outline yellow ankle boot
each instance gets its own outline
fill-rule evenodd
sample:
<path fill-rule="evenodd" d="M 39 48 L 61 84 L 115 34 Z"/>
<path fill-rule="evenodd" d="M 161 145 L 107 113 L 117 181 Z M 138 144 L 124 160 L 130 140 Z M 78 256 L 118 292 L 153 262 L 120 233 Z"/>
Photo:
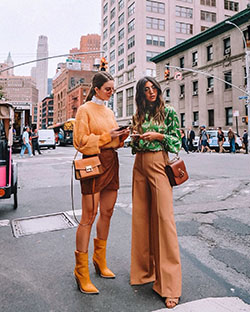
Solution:
<path fill-rule="evenodd" d="M 106 247 L 107 241 L 105 240 L 101 240 L 97 238 L 95 238 L 94 241 L 94 248 L 93 263 L 95 267 L 96 273 L 100 275 L 101 277 L 106 278 L 115 278 L 115 274 L 107 267 L 106 260 Z"/>
<path fill-rule="evenodd" d="M 93 285 L 90 279 L 88 265 L 88 253 L 81 252 L 77 251 L 75 251 L 76 267 L 75 265 L 74 273 L 79 289 L 82 293 L 91 294 L 98 294 L 99 292 L 97 288 Z"/>

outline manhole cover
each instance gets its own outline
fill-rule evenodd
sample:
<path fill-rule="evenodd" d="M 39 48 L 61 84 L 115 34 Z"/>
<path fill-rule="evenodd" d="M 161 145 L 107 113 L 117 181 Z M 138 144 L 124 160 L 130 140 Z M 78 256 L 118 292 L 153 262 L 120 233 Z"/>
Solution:
<path fill-rule="evenodd" d="M 60 213 L 50 214 L 30 217 L 17 219 L 11 221 L 11 225 L 14 237 L 19 237 L 44 232 L 60 230 L 75 227 L 76 223 L 68 216 L 64 212 Z"/>

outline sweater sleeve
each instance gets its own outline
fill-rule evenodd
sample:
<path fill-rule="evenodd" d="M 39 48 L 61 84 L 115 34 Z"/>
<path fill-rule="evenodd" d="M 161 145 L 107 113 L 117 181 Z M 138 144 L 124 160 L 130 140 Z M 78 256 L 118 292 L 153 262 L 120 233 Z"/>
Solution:
<path fill-rule="evenodd" d="M 108 132 L 98 135 L 91 133 L 89 125 L 89 116 L 87 110 L 83 107 L 85 106 L 81 106 L 78 110 L 76 116 L 74 128 L 74 138 L 73 136 L 74 147 L 80 152 L 86 155 L 90 155 L 99 154 L 100 152 L 100 148 L 111 141 L 112 140 L 110 134 Z"/>

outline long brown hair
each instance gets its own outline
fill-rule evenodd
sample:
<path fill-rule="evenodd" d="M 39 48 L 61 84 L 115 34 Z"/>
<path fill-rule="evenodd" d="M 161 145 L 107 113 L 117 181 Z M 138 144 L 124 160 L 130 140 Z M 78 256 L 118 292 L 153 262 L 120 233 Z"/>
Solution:
<path fill-rule="evenodd" d="M 156 87 L 157 91 L 157 97 L 153 107 L 151 111 L 150 110 L 150 115 L 153 119 L 156 124 L 161 124 L 164 122 L 165 118 L 165 107 L 162 95 L 162 91 L 160 86 L 158 82 L 153 78 L 148 76 L 145 76 L 138 81 L 136 87 L 136 98 L 135 96 L 136 104 L 136 112 L 134 116 L 133 117 L 133 129 L 140 133 L 142 133 L 142 129 L 141 127 L 145 119 L 145 117 L 147 109 L 147 102 L 145 92 L 145 85 L 148 81 L 150 82 Z"/>
<path fill-rule="evenodd" d="M 111 80 L 115 80 L 114 79 L 112 76 L 112 75 L 105 71 L 101 71 L 103 72 L 98 72 L 94 75 L 92 79 L 91 88 L 90 88 L 86 98 L 86 102 L 91 100 L 94 95 L 96 94 L 95 90 L 96 86 L 99 90 L 103 85 L 103 84 Z"/>

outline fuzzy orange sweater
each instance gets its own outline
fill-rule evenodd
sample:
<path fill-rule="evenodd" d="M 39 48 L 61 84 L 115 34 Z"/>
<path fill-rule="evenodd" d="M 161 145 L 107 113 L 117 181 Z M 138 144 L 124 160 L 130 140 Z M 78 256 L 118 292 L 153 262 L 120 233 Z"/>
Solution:
<path fill-rule="evenodd" d="M 119 137 L 112 139 L 110 135 L 110 130 L 119 127 L 115 119 L 113 111 L 108 108 L 104 105 L 100 105 L 90 101 L 83 104 L 85 105 L 80 106 L 77 112 L 75 121 L 73 137 L 74 147 L 84 154 L 87 155 L 99 154 L 101 149 L 112 148 L 118 148 L 120 145 L 120 141 Z"/>

